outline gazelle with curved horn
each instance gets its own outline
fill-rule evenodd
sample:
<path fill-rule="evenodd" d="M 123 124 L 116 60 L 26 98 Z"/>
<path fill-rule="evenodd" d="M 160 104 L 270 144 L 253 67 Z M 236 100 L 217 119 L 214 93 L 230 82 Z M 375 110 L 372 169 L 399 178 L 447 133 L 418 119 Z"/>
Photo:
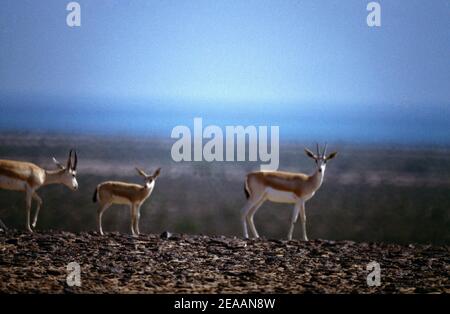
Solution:
<path fill-rule="evenodd" d="M 247 175 L 245 185 L 245 192 L 248 200 L 242 211 L 242 221 L 244 237 L 248 238 L 247 224 L 250 225 L 250 229 L 254 237 L 258 238 L 259 236 L 254 224 L 254 215 L 261 205 L 267 200 L 278 203 L 288 203 L 295 204 L 291 217 L 288 239 L 291 240 L 296 222 L 299 214 L 302 223 L 303 239 L 307 242 L 306 225 L 305 202 L 314 196 L 315 192 L 319 189 L 323 181 L 327 161 L 335 157 L 338 152 L 334 152 L 326 156 L 327 145 L 326 144 L 322 155 L 319 151 L 319 146 L 317 143 L 317 154 L 312 153 L 309 149 L 305 148 L 306 155 L 314 160 L 317 166 L 315 171 L 310 175 L 298 173 L 276 171 L 260 172 L 252 172 Z"/>
<path fill-rule="evenodd" d="M 42 204 L 42 200 L 36 192 L 40 187 L 51 184 L 62 184 L 73 190 L 78 190 L 78 184 L 76 179 L 77 157 L 76 151 L 72 159 L 72 151 L 71 149 L 66 166 L 61 165 L 53 156 L 54 163 L 58 166 L 58 170 L 46 170 L 32 163 L 19 161 L 7 160 L 0 160 L 0 188 L 8 190 L 23 191 L 26 193 L 26 227 L 28 231 L 32 232 L 30 225 L 30 220 L 32 200 L 37 201 L 37 207 L 32 224 L 33 228 L 36 226 L 38 215 Z"/>
<path fill-rule="evenodd" d="M 137 168 L 136 167 L 137 172 L 144 177 L 144 185 L 133 184 L 115 181 L 107 181 L 98 185 L 93 196 L 93 202 L 99 202 L 99 207 L 97 212 L 98 216 L 97 220 L 98 224 L 98 229 L 101 235 L 103 235 L 102 222 L 102 216 L 105 210 L 114 204 L 129 205 L 131 216 L 131 231 L 133 235 L 139 235 L 140 231 L 139 230 L 140 210 L 142 205 L 151 194 L 154 188 L 156 179 L 159 176 L 161 168 L 159 168 L 151 175 L 146 174 L 145 172 Z"/>

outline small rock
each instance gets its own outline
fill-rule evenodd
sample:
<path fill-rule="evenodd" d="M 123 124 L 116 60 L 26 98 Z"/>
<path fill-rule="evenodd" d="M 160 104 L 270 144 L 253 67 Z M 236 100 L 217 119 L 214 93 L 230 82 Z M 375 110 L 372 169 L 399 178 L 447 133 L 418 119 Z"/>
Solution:
<path fill-rule="evenodd" d="M 18 242 L 18 239 L 16 238 L 10 238 L 12 239 L 7 239 L 5 242 L 9 244 L 14 244 L 15 246 Z"/>
<path fill-rule="evenodd" d="M 161 233 L 160 238 L 163 239 L 169 239 L 173 236 L 172 235 L 170 232 L 166 231 L 163 231 L 165 232 Z"/>

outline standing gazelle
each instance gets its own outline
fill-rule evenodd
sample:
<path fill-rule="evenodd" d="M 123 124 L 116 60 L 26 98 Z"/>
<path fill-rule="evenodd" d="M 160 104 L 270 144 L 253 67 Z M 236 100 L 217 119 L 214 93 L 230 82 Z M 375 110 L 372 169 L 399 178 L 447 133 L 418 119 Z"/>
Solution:
<path fill-rule="evenodd" d="M 36 191 L 42 186 L 52 184 L 62 184 L 73 190 L 77 190 L 78 186 L 76 178 L 77 156 L 76 151 L 72 161 L 72 150 L 71 150 L 65 167 L 58 162 L 54 157 L 53 162 L 58 166 L 59 170 L 46 170 L 32 163 L 8 160 L 0 160 L 0 189 L 23 191 L 26 193 L 26 227 L 28 231 L 32 232 L 30 225 L 30 221 L 32 198 L 37 202 L 37 207 L 32 224 L 33 228 L 36 226 L 39 211 L 42 205 L 42 199 L 37 195 Z"/>
<path fill-rule="evenodd" d="M 325 157 L 327 145 L 321 155 L 319 151 L 319 146 L 317 143 L 317 155 L 305 148 L 306 155 L 315 160 L 317 167 L 316 171 L 312 174 L 308 175 L 301 173 L 296 173 L 276 171 L 266 172 L 252 172 L 247 175 L 245 185 L 245 190 L 248 200 L 242 211 L 242 220 L 244 237 L 248 239 L 247 222 L 249 225 L 254 237 L 258 238 L 259 236 L 254 224 L 254 215 L 260 206 L 267 200 L 274 202 L 295 204 L 291 218 L 288 239 L 291 240 L 296 222 L 299 214 L 302 223 L 303 235 L 303 240 L 307 241 L 306 228 L 305 202 L 311 198 L 320 187 L 322 183 L 325 171 L 327 161 L 335 157 L 337 153 L 336 151 Z"/>
<path fill-rule="evenodd" d="M 151 175 L 146 174 L 145 172 L 137 168 L 136 167 L 137 172 L 144 177 L 145 185 L 132 184 L 123 182 L 109 181 L 104 182 L 98 185 L 94 193 L 93 198 L 94 203 L 98 201 L 100 205 L 97 212 L 98 216 L 98 229 L 101 235 L 103 235 L 102 224 L 102 218 L 103 212 L 113 204 L 121 204 L 130 206 L 131 218 L 131 231 L 133 235 L 139 235 L 139 228 L 140 210 L 142 205 L 152 192 L 154 188 L 156 178 L 160 175 L 160 167 Z"/>

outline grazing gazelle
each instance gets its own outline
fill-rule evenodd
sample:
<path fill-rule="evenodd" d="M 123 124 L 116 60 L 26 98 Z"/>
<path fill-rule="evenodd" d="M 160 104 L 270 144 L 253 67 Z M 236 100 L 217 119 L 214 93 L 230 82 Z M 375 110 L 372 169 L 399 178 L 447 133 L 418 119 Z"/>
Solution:
<path fill-rule="evenodd" d="M 8 160 L 0 160 L 0 189 L 23 191 L 26 193 L 26 227 L 29 232 L 33 232 L 30 226 L 31 207 L 33 198 L 37 203 L 37 207 L 32 224 L 33 228 L 36 226 L 39 211 L 42 205 L 42 199 L 37 195 L 36 191 L 42 186 L 52 184 L 62 184 L 73 190 L 77 190 L 78 186 L 76 178 L 77 155 L 74 151 L 74 157 L 72 161 L 72 150 L 71 150 L 65 167 L 58 162 L 54 157 L 53 162 L 58 166 L 59 170 L 46 170 L 32 163 Z"/>
<path fill-rule="evenodd" d="M 252 172 L 247 175 L 245 185 L 245 192 L 248 200 L 242 211 L 242 220 L 244 237 L 248 239 L 247 222 L 249 225 L 254 237 L 258 238 L 259 236 L 254 224 L 254 215 L 260 206 L 267 200 L 274 202 L 295 204 L 291 218 L 288 239 L 291 240 L 294 229 L 299 213 L 302 224 L 303 234 L 303 240 L 307 241 L 306 228 L 305 202 L 311 198 L 320 187 L 322 183 L 325 171 L 327 161 L 335 157 L 337 153 L 336 151 L 325 157 L 327 145 L 321 155 L 319 151 L 319 146 L 317 143 L 317 156 L 305 147 L 306 155 L 315 160 L 317 167 L 316 171 L 312 174 L 308 175 L 301 173 L 296 173 L 276 171 L 264 172 Z"/>
<path fill-rule="evenodd" d="M 97 212 L 98 216 L 98 229 L 101 235 L 103 235 L 102 224 L 102 218 L 103 212 L 113 204 L 121 204 L 130 206 L 131 218 L 131 231 L 133 235 L 139 235 L 139 229 L 140 209 L 145 200 L 149 197 L 153 190 L 155 185 L 155 179 L 159 176 L 161 167 L 159 168 L 151 175 L 146 174 L 145 172 L 137 168 L 136 167 L 137 172 L 144 177 L 144 185 L 132 184 L 123 182 L 109 181 L 104 182 L 98 185 L 94 193 L 93 198 L 94 203 L 98 201 L 100 205 Z"/>

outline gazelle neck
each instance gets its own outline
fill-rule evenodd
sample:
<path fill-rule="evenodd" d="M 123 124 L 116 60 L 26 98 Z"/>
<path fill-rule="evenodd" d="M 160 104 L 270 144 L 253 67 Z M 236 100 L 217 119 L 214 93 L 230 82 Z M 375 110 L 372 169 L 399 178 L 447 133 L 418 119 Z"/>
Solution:
<path fill-rule="evenodd" d="M 155 182 L 154 180 L 151 182 L 146 182 L 144 185 L 144 189 L 149 191 L 150 192 L 151 192 L 154 186 Z"/>
<path fill-rule="evenodd" d="M 323 168 L 317 168 L 314 173 L 309 176 L 309 180 L 311 180 L 312 181 L 317 190 L 321 185 L 322 184 L 325 171 L 325 167 L 321 167 Z M 322 171 L 319 171 L 320 170 Z"/>
<path fill-rule="evenodd" d="M 62 173 L 66 170 L 45 170 L 45 179 L 43 185 L 56 184 L 62 183 L 61 182 L 61 177 Z"/>

